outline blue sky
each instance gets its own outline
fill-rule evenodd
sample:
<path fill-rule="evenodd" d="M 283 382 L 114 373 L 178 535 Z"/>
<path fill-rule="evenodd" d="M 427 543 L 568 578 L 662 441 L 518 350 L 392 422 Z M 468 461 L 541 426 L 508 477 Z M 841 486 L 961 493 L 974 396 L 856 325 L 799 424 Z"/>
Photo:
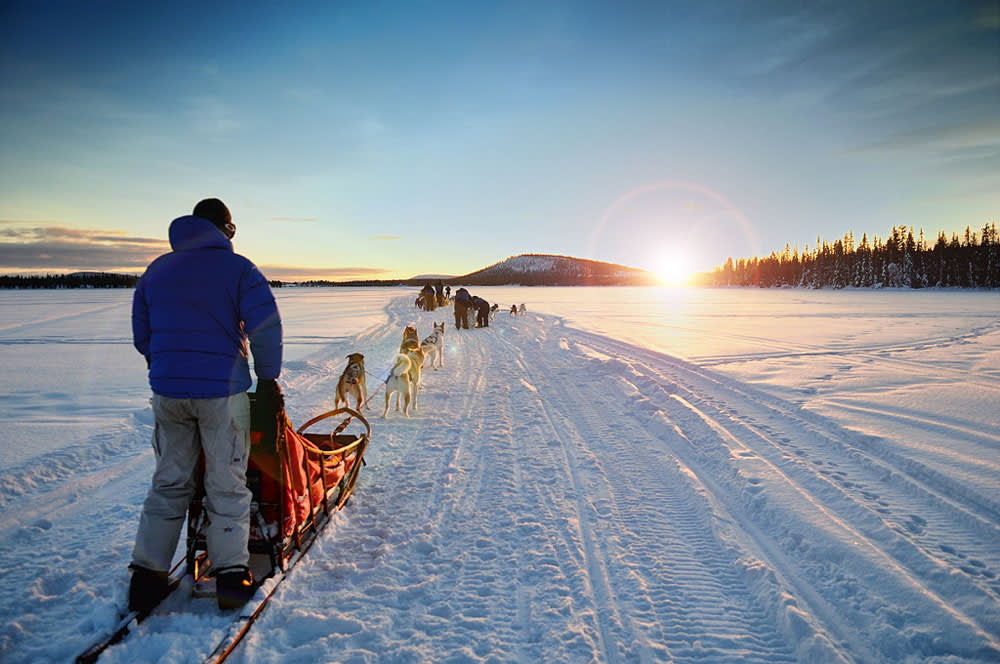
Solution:
<path fill-rule="evenodd" d="M 95 269 L 137 272 L 164 250 L 167 224 L 210 195 L 227 201 L 238 227 L 234 245 L 273 278 L 396 278 L 428 273 L 461 275 L 519 253 L 554 253 L 654 269 L 673 262 L 704 270 L 734 258 L 837 239 L 849 231 L 884 237 L 893 224 L 907 224 L 932 236 L 998 221 L 1000 200 L 1000 3 L 582 2 L 511 2 L 133 3 L 17 1 L 0 2 L 0 273 Z"/>

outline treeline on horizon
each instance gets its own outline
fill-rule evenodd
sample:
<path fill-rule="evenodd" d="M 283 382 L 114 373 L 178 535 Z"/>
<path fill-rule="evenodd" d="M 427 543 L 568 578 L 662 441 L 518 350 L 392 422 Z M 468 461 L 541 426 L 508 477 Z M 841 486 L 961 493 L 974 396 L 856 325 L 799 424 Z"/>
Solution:
<path fill-rule="evenodd" d="M 818 238 L 816 247 L 800 252 L 787 246 L 781 253 L 773 252 L 765 258 L 756 257 L 727 260 L 725 264 L 702 276 L 701 285 L 728 286 L 828 288 L 1000 288 L 1000 240 L 994 222 L 975 234 L 968 226 L 962 238 L 953 233 L 950 239 L 941 231 L 933 245 L 926 241 L 922 229 L 914 236 L 913 227 L 895 226 L 884 240 L 875 235 L 870 242 L 866 233 L 857 244 L 852 232 L 831 243 Z"/>
<path fill-rule="evenodd" d="M 82 273 L 38 275 L 0 275 L 0 289 L 65 289 L 98 288 L 134 288 L 138 282 L 140 275 L 86 272 Z M 281 281 L 270 281 L 271 286 L 282 287 Z"/>
<path fill-rule="evenodd" d="M 0 275 L 0 288 L 13 289 L 66 289 L 89 288 L 134 288 L 139 279 L 138 275 L 132 275 L 109 273 L 81 273 L 77 274 L 33 275 L 26 276 L 16 275 Z"/>

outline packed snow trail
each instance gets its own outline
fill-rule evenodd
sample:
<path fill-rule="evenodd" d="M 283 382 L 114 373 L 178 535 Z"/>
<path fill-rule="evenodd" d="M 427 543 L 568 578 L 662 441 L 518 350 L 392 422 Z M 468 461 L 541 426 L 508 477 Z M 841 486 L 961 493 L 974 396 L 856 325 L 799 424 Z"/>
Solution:
<path fill-rule="evenodd" d="M 516 318 L 500 315 L 490 328 L 458 331 L 448 325 L 444 369 L 424 371 L 419 410 L 409 420 L 392 411 L 387 421 L 374 417 L 375 437 L 360 489 L 331 532 L 315 547 L 238 655 L 243 661 L 424 661 L 449 652 L 444 661 L 761 662 L 995 661 L 1000 654 L 996 543 L 1000 538 L 995 506 L 919 465 L 882 453 L 878 442 L 731 379 L 657 353 L 563 327 L 558 319 L 530 314 Z M 366 352 L 370 369 L 389 366 L 405 324 L 415 321 L 421 334 L 452 311 L 418 312 L 398 300 L 390 308 L 390 323 L 344 350 Z M 315 404 L 329 401 L 339 368 L 337 360 L 326 378 L 291 381 L 289 403 Z M 381 394 L 371 404 L 381 414 Z"/>

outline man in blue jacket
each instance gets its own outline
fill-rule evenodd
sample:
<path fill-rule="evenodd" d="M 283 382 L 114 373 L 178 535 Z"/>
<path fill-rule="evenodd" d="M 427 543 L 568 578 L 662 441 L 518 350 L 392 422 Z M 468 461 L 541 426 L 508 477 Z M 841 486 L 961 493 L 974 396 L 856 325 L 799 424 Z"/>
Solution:
<path fill-rule="evenodd" d="M 194 471 L 203 451 L 205 459 L 205 503 L 210 521 L 206 534 L 208 554 L 216 577 L 220 609 L 242 606 L 257 588 L 249 568 L 248 538 L 251 494 L 245 483 L 250 443 L 250 409 L 247 391 L 252 385 L 247 355 L 253 354 L 259 400 L 276 402 L 282 357 L 282 326 L 276 303 L 267 281 L 252 262 L 234 252 L 231 240 L 236 231 L 229 210 L 222 201 L 212 198 L 197 203 L 192 214 L 175 219 L 168 230 L 172 251 L 153 260 L 138 283 L 133 299 L 132 322 L 134 345 L 147 361 L 155 422 L 152 444 L 156 455 L 156 467 L 142 513 L 132 558 L 129 609 L 145 613 L 155 607 L 167 592 L 167 575 L 195 485 Z"/>

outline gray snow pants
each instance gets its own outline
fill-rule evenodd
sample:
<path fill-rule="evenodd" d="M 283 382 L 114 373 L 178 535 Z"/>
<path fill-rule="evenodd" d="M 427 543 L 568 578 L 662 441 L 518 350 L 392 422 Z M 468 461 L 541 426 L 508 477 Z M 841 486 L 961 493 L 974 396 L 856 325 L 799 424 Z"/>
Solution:
<path fill-rule="evenodd" d="M 156 466 L 151 486 L 144 503 L 131 564 L 154 570 L 169 570 L 195 486 L 194 474 L 201 450 L 205 455 L 205 505 L 210 521 L 206 534 L 209 559 L 214 570 L 248 564 L 249 513 L 252 495 L 245 482 L 250 445 L 250 407 L 247 393 L 239 393 L 229 397 L 206 399 L 176 399 L 153 394 L 155 425 L 152 443 L 156 456 Z"/>

